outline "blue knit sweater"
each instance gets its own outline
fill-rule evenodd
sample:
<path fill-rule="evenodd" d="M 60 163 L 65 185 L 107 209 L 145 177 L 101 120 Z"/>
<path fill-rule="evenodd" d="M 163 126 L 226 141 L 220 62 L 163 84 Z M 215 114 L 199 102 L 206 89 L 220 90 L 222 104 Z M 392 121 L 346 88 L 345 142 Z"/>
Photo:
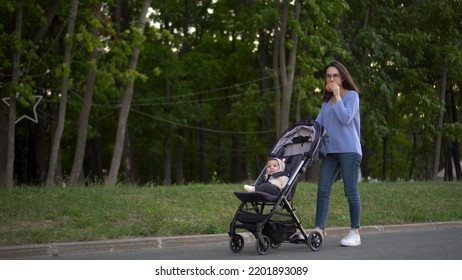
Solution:
<path fill-rule="evenodd" d="M 341 101 L 339 101 L 332 106 L 330 102 L 325 102 L 322 104 L 321 111 L 315 120 L 325 127 L 328 136 L 327 149 L 327 153 L 342 153 L 353 152 L 362 155 L 360 140 L 360 124 L 359 101 L 359 95 L 354 91 L 349 91 L 344 94 Z"/>

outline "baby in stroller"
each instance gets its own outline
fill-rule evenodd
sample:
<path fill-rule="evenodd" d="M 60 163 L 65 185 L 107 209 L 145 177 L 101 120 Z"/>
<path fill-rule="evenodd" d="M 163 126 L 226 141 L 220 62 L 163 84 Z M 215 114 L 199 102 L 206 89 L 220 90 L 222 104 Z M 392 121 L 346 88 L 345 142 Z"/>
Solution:
<path fill-rule="evenodd" d="M 241 202 L 230 224 L 230 230 L 228 234 L 230 238 L 229 245 L 232 252 L 237 253 L 241 252 L 244 246 L 244 239 L 239 230 L 246 230 L 253 234 L 256 240 L 256 248 L 259 254 L 266 254 L 269 248 L 277 249 L 281 243 L 288 242 L 295 244 L 306 244 L 314 251 L 320 250 L 323 244 L 323 237 L 321 233 L 315 230 L 307 233 L 302 226 L 300 218 L 294 204 L 294 198 L 297 184 L 301 179 L 306 170 L 314 161 L 319 159 L 321 140 L 325 135 L 325 130 L 318 122 L 309 120 L 303 120 L 294 124 L 285 131 L 275 144 L 269 155 L 269 162 L 261 171 L 253 186 L 247 185 L 242 192 L 233 192 Z M 299 238 L 298 230 L 303 238 Z"/>
<path fill-rule="evenodd" d="M 252 192 L 257 191 L 264 192 L 273 195 L 278 195 L 280 192 L 286 185 L 289 179 L 287 172 L 285 172 L 285 163 L 281 159 L 273 157 L 268 159 L 266 166 L 265 180 L 259 184 L 254 186 L 250 185 L 244 185 L 244 190 L 248 192 Z"/>

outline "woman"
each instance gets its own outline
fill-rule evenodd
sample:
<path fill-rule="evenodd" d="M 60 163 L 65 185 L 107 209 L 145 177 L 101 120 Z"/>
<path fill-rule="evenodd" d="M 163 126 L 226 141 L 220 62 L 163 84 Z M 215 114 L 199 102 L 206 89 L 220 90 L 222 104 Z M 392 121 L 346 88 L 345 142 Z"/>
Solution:
<path fill-rule="evenodd" d="M 348 200 L 350 217 L 351 228 L 347 236 L 341 240 L 341 246 L 357 246 L 361 244 L 360 233 L 359 235 L 361 206 L 358 188 L 358 181 L 359 171 L 362 155 L 360 138 L 359 90 L 345 66 L 337 61 L 335 61 L 326 66 L 325 77 L 325 90 L 321 110 L 316 120 L 325 127 L 328 135 L 327 150 L 327 156 L 321 160 L 320 174 L 318 185 L 315 229 L 324 235 L 324 231 L 328 212 L 330 195 L 333 183 L 340 171 L 341 173 L 344 186 L 344 192 Z"/>

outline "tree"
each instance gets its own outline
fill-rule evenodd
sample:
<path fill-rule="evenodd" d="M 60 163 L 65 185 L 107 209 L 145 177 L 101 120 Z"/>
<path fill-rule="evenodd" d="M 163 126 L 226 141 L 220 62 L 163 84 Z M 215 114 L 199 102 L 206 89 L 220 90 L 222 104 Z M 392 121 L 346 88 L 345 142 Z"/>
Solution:
<path fill-rule="evenodd" d="M 122 156 L 123 148 L 127 126 L 127 121 L 129 113 L 131 100 L 133 96 L 134 78 L 130 78 L 128 82 L 122 97 L 122 106 L 120 111 L 116 137 L 116 141 L 115 145 L 108 177 L 106 183 L 107 184 L 116 184 L 118 173 Z M 143 40 L 142 36 L 146 21 L 146 15 L 151 3 L 151 0 L 144 0 L 136 27 L 134 31 L 136 36 L 134 39 L 136 43 L 132 50 L 129 69 L 136 72 L 136 68 L 140 51 L 138 44 L 141 44 Z"/>
<path fill-rule="evenodd" d="M 14 146 L 15 138 L 16 110 L 16 100 L 19 94 L 20 64 L 20 48 L 12 48 L 12 71 L 11 69 L 12 77 L 9 98 L 8 131 L 7 152 L 7 156 L 6 173 L 4 177 L 4 184 L 8 187 L 12 187 L 14 184 L 14 174 L 15 144 Z M 20 44 L 22 29 L 23 13 L 24 1 L 22 0 L 17 3 L 15 14 L 15 25 L 13 38 L 15 39 L 16 44 Z"/>
<path fill-rule="evenodd" d="M 460 140 L 462 136 L 460 88 L 462 73 L 460 1 L 394 1 L 360 0 L 304 1 L 270 0 L 237 1 L 223 0 L 152 1 L 152 6 L 142 0 L 80 1 L 73 34 L 68 32 L 72 0 L 24 1 L 21 36 L 16 31 L 18 1 L 0 0 L 0 98 L 14 98 L 13 108 L 0 101 L 0 114 L 7 117 L 16 104 L 16 117 L 36 94 L 44 98 L 37 108 L 38 125 L 23 121 L 11 129 L 14 118 L 0 118 L 0 142 L 15 144 L 0 145 L 0 183 L 5 186 L 8 163 L 10 184 L 42 184 L 48 167 L 54 185 L 59 175 L 73 186 L 96 175 L 96 183 L 103 182 L 107 166 L 111 166 L 107 183 L 124 183 L 181 184 L 191 182 L 241 182 L 258 174 L 278 134 L 291 122 L 316 116 L 321 104 L 320 90 L 323 86 L 324 66 L 333 59 L 341 60 L 347 66 L 361 89 L 363 175 L 385 179 L 432 179 L 434 168 L 446 168 L 446 180 L 461 176 L 462 170 L 451 173 L 453 162 L 460 161 Z M 96 2 L 100 5 L 101 19 L 95 19 Z M 13 146 L 14 150 L 7 155 L 7 150 Z M 150 21 L 139 26 L 142 19 Z M 440 132 L 440 144 L 436 144 Z"/>
<path fill-rule="evenodd" d="M 447 83 L 450 72 L 460 73 L 460 59 L 462 55 L 460 47 L 462 40 L 460 32 L 461 28 L 461 20 L 459 11 L 462 7 L 461 1 L 445 1 L 437 3 L 430 1 L 418 2 L 425 7 L 429 11 L 423 25 L 427 31 L 429 39 L 428 51 L 433 58 L 434 64 L 432 68 L 439 74 L 439 83 L 440 101 L 444 109 L 450 109 L 444 105 L 447 99 Z M 443 124 L 445 115 L 451 111 L 441 110 L 438 117 L 435 153 L 433 163 L 433 180 L 437 179 L 441 159 L 442 139 L 444 135 Z M 452 160 L 451 156 L 446 156 L 443 162 L 445 161 L 450 163 Z M 423 7 L 417 5 L 417 9 L 423 10 Z M 444 154 L 452 155 L 447 147 L 448 151 Z M 452 164 L 442 164 L 448 166 Z M 448 65 L 455 65 L 450 67 Z"/>
<path fill-rule="evenodd" d="M 275 76 L 275 84 L 277 85 L 281 85 L 282 95 L 277 86 L 275 97 L 275 105 L 276 127 L 277 135 L 280 135 L 289 125 L 289 119 L 291 103 L 294 76 L 295 74 L 298 37 L 297 29 L 293 26 L 290 32 L 290 41 L 287 43 L 287 36 L 289 21 L 289 0 L 284 0 L 281 4 L 279 0 L 275 0 L 275 5 L 281 9 L 282 16 L 275 26 L 275 33 L 273 60 L 273 65 Z M 300 3 L 296 0 L 293 6 L 293 21 L 298 23 L 300 11 Z M 290 45 L 287 55 L 286 50 L 287 45 Z"/>
<path fill-rule="evenodd" d="M 48 172 L 46 182 L 47 185 L 55 185 L 55 176 L 58 163 L 59 153 L 62 135 L 64 130 L 64 125 L 66 113 L 67 99 L 69 84 L 70 72 L 71 70 L 73 38 L 75 24 L 79 2 L 78 0 L 72 0 L 68 21 L 67 35 L 68 37 L 65 46 L 64 62 L 62 66 L 63 75 L 62 80 L 60 94 L 60 100 L 58 120 L 51 145 L 51 150 L 50 154 Z"/>
<path fill-rule="evenodd" d="M 74 159 L 69 179 L 69 183 L 71 186 L 76 184 L 83 176 L 83 163 L 85 154 L 85 150 L 87 138 L 87 128 L 90 115 L 95 85 L 97 63 L 99 54 L 99 43 L 99 35 L 98 28 L 94 22 L 91 27 L 91 37 L 94 42 L 88 42 L 89 45 L 94 45 L 89 56 L 89 60 L 88 73 L 82 107 L 78 124 L 78 129 Z M 101 4 L 97 3 L 93 8 L 95 19 L 100 25 L 101 15 Z"/>

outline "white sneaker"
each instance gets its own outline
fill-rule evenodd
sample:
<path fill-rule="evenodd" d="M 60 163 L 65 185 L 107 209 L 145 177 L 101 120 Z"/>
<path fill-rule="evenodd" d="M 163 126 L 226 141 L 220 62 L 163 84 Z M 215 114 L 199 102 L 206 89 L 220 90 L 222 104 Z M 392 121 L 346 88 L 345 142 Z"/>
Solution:
<path fill-rule="evenodd" d="M 351 229 L 350 228 L 348 235 L 340 241 L 340 244 L 343 246 L 357 246 L 361 245 L 361 241 L 360 236 L 359 234 L 356 234 L 355 230 Z"/>
<path fill-rule="evenodd" d="M 253 192 L 255 191 L 255 187 L 250 185 L 244 185 L 244 190 L 247 192 Z"/>
<path fill-rule="evenodd" d="M 301 240 L 301 241 L 305 240 L 305 239 L 304 235 L 300 232 L 298 232 L 298 236 L 297 237 L 296 236 L 297 240 Z"/>
<path fill-rule="evenodd" d="M 301 232 L 297 230 L 298 231 L 294 233 L 289 239 L 290 242 L 295 243 L 300 243 L 304 242 L 305 238 Z"/>

